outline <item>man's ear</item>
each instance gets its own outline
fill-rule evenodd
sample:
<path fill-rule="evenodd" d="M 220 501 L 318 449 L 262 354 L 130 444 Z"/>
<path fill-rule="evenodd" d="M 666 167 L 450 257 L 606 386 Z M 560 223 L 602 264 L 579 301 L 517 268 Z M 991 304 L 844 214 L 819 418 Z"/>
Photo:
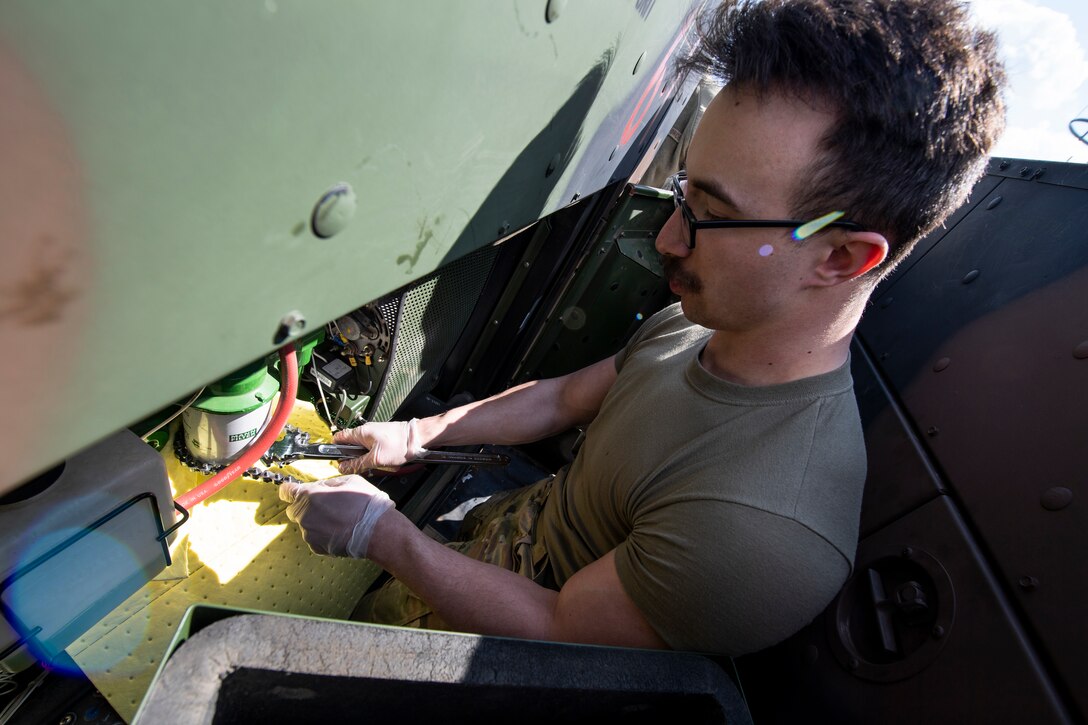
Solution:
<path fill-rule="evenodd" d="M 885 237 L 879 233 L 868 231 L 850 231 L 828 240 L 828 253 L 815 270 L 817 279 L 824 285 L 829 286 L 860 277 L 882 263 L 889 253 L 889 244 Z"/>

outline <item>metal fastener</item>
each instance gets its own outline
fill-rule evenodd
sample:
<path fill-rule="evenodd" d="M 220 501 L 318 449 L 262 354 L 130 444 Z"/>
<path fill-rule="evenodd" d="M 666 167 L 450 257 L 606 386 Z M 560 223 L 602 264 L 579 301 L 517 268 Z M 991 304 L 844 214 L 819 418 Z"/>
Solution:
<path fill-rule="evenodd" d="M 277 345 L 281 344 L 291 337 L 300 333 L 306 328 L 306 320 L 302 313 L 296 310 L 293 310 L 285 315 L 281 320 L 277 329 L 273 337 L 273 344 Z"/>
<path fill-rule="evenodd" d="M 968 272 L 961 280 L 962 284 L 969 284 L 973 282 L 980 276 L 980 272 L 977 268 Z"/>
<path fill-rule="evenodd" d="M 314 234 L 320 238 L 329 238 L 343 230 L 354 216 L 357 206 L 357 199 L 355 193 L 350 185 L 345 182 L 335 185 L 325 192 L 314 207 L 311 218 L 311 227 Z"/>
<path fill-rule="evenodd" d="M 1020 577 L 1018 581 L 1019 586 L 1026 591 L 1033 591 L 1039 586 L 1039 580 L 1033 576 L 1028 575 Z"/>
<path fill-rule="evenodd" d="M 936 361 L 932 369 L 936 372 L 940 372 L 948 368 L 951 362 L 950 358 L 944 357 Z"/>
<path fill-rule="evenodd" d="M 996 196 L 987 203 L 986 209 L 991 210 L 998 206 L 1003 200 L 1003 197 L 999 196 Z M 1004 168 L 1004 165 L 1001 167 Z"/>
<path fill-rule="evenodd" d="M 558 19 L 566 4 L 566 0 L 549 0 L 546 7 L 545 18 L 547 23 L 551 23 Z"/>
<path fill-rule="evenodd" d="M 1055 486 L 1050 488 L 1043 493 L 1040 499 L 1040 503 L 1044 509 L 1051 511 L 1058 511 L 1067 507 L 1073 501 L 1073 491 L 1067 487 L 1059 486 Z"/>

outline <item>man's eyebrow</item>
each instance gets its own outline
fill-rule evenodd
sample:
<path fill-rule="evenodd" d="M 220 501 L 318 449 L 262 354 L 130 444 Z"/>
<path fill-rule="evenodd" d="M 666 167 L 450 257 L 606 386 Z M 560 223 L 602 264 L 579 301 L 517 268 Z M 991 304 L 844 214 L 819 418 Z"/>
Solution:
<path fill-rule="evenodd" d="M 715 180 L 711 179 L 689 179 L 688 180 L 693 187 L 710 196 L 728 205 L 740 215 L 745 217 L 745 212 L 741 207 L 722 185 Z"/>

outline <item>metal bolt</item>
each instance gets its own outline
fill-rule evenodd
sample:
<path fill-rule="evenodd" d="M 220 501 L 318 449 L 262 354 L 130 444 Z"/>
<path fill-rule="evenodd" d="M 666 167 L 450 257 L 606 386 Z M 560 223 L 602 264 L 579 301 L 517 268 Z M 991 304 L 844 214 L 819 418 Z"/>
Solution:
<path fill-rule="evenodd" d="M 321 239 L 330 238 L 344 229 L 355 214 L 357 206 L 357 198 L 351 186 L 345 182 L 334 185 L 324 193 L 315 206 L 311 218 L 311 227 L 314 234 Z"/>
<path fill-rule="evenodd" d="M 558 19 L 566 4 L 566 0 L 549 0 L 546 7 L 545 18 L 547 23 L 551 23 Z"/>
<path fill-rule="evenodd" d="M 1039 580 L 1033 576 L 1028 575 L 1020 577 L 1018 581 L 1019 586 L 1025 591 L 1033 591 L 1039 586 Z"/>
<path fill-rule="evenodd" d="M 291 311 L 282 318 L 276 331 L 273 337 L 273 343 L 278 345 L 284 342 L 289 338 L 303 331 L 306 326 L 306 321 L 304 316 L 298 311 Z"/>
<path fill-rule="evenodd" d="M 1019 176 L 1024 177 L 1028 176 L 1031 170 L 1027 167 L 1021 167 L 1019 171 Z"/>
<path fill-rule="evenodd" d="M 1058 511 L 1067 507 L 1073 501 L 1073 493 L 1071 489 L 1059 486 L 1056 486 L 1049 489 L 1042 494 L 1040 501 L 1043 508 L 1050 511 Z"/>
<path fill-rule="evenodd" d="M 997 206 L 1003 201 L 1003 197 L 999 196 L 996 196 L 987 204 L 986 209 L 991 210 Z M 1003 162 L 1002 168 L 1004 168 L 1006 164 Z"/>
<path fill-rule="evenodd" d="M 1008 168 L 1010 164 L 1010 162 L 1006 160 L 1003 160 L 999 165 L 999 170 L 1004 170 Z"/>
<path fill-rule="evenodd" d="M 939 625 L 937 625 L 932 628 L 931 633 L 934 638 L 939 639 L 945 635 L 946 631 L 944 627 Z"/>
<path fill-rule="evenodd" d="M 961 281 L 963 285 L 969 284 L 975 281 L 979 277 L 980 273 L 979 269 L 975 269 L 968 272 Z"/>
<path fill-rule="evenodd" d="M 914 553 L 913 548 L 908 546 L 903 548 L 900 553 L 902 557 L 907 558 L 911 558 Z"/>

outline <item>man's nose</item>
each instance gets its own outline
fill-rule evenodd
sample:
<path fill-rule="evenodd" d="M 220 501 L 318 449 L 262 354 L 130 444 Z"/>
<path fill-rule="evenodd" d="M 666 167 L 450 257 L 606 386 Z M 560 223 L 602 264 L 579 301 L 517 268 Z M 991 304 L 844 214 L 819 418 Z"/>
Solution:
<path fill-rule="evenodd" d="M 684 237 L 685 233 L 684 221 L 679 209 L 674 209 L 673 213 L 660 230 L 655 241 L 655 247 L 660 254 L 681 257 L 687 256 L 690 252 Z"/>

